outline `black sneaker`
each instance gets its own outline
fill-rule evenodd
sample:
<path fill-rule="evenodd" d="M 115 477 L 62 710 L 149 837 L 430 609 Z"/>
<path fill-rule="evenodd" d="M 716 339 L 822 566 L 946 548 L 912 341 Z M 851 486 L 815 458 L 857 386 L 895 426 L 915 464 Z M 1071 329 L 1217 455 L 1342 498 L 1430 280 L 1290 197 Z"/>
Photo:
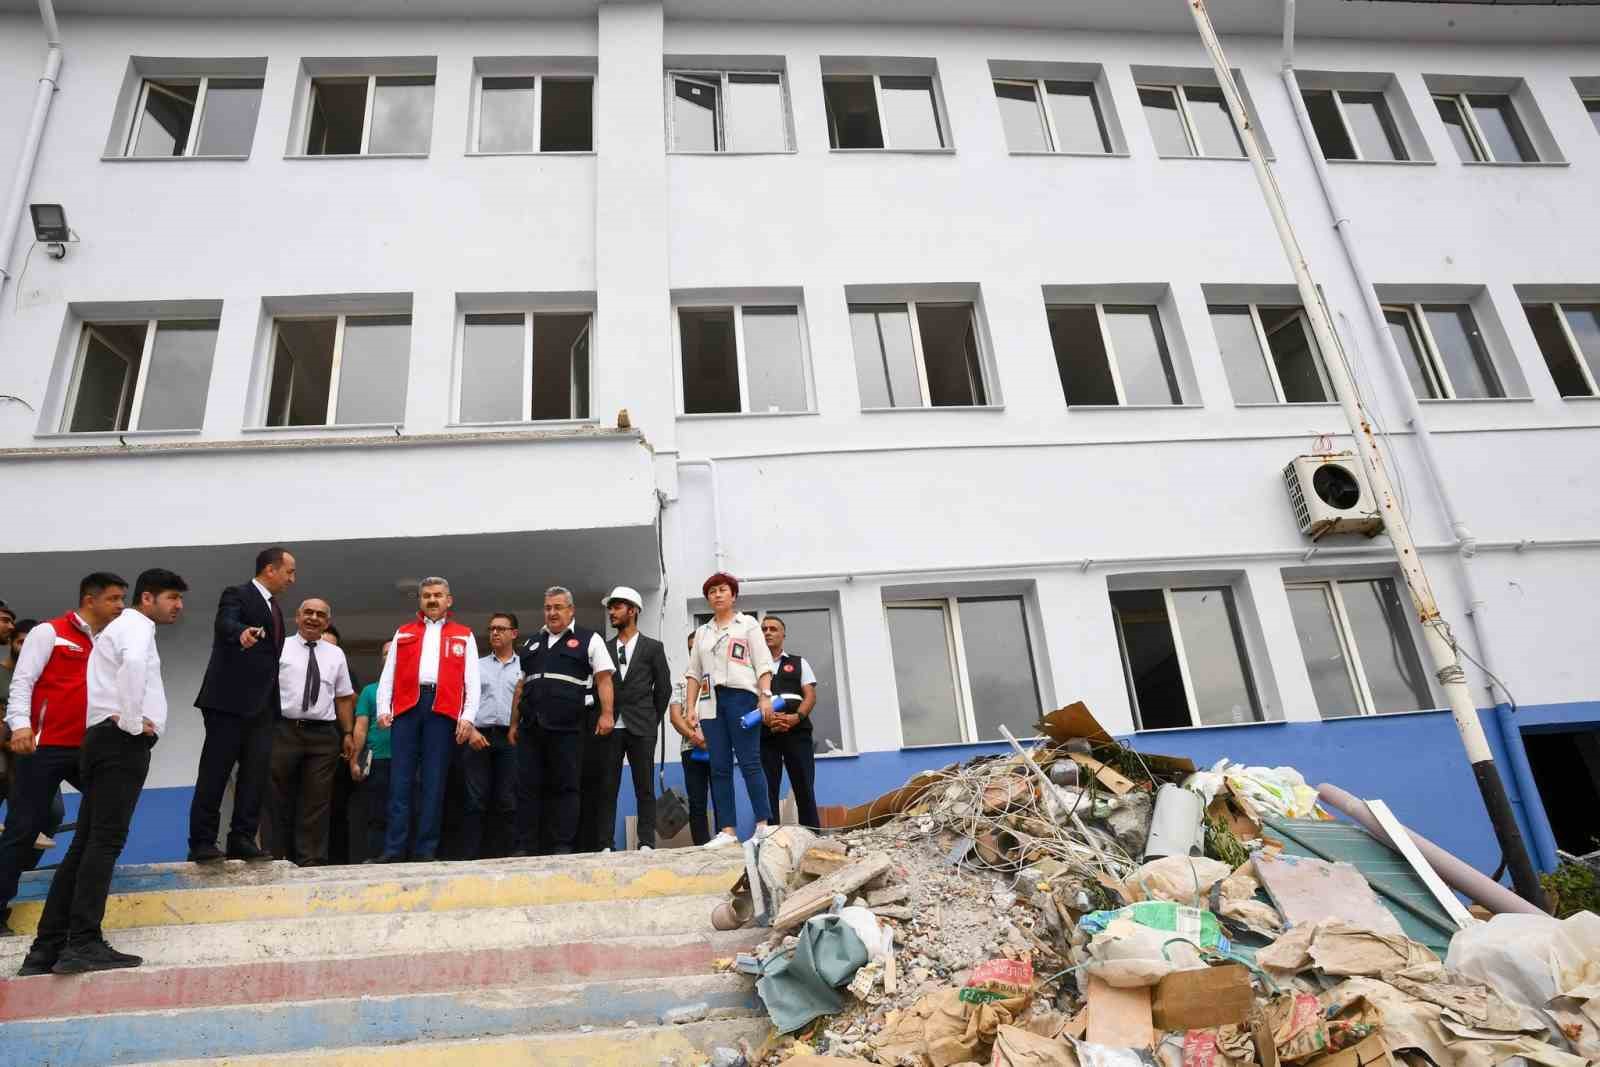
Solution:
<path fill-rule="evenodd" d="M 10 908 L 0 908 L 0 937 L 4 937 L 17 936 L 17 932 L 9 926 Z"/>
<path fill-rule="evenodd" d="M 68 946 L 61 954 L 52 969 L 52 973 L 60 975 L 136 967 L 143 963 L 142 957 L 117 951 L 102 939 L 80 946 Z"/>
<path fill-rule="evenodd" d="M 189 849 L 187 858 L 189 862 L 201 864 L 220 862 L 224 859 L 224 853 L 214 844 L 207 844 Z"/>
<path fill-rule="evenodd" d="M 31 948 L 25 957 L 18 972 L 18 977 L 23 977 L 50 974 L 58 958 L 58 952 L 52 948 L 43 948 L 36 946 Z"/>
<path fill-rule="evenodd" d="M 269 861 L 273 858 L 271 854 L 257 846 L 255 842 L 242 838 L 230 838 L 226 852 L 226 858 L 255 862 Z"/>

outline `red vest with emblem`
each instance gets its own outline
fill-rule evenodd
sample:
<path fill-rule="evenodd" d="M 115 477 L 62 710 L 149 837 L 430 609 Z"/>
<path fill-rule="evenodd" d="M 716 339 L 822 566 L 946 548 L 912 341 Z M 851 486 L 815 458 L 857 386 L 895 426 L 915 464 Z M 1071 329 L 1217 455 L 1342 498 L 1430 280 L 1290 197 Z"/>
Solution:
<path fill-rule="evenodd" d="M 86 726 L 87 698 L 86 668 L 93 642 L 76 624 L 73 613 L 69 612 L 42 625 L 54 629 L 54 648 L 32 691 L 30 721 L 37 745 L 76 747 L 81 745 Z"/>
<path fill-rule="evenodd" d="M 464 706 L 466 662 L 472 631 L 466 626 L 448 619 L 441 625 L 440 652 L 432 711 L 453 719 L 458 719 Z M 420 691 L 419 672 L 421 653 L 426 624 L 420 613 L 415 621 L 407 623 L 396 632 L 392 654 L 395 658 L 392 697 L 393 714 L 399 716 L 417 705 Z"/>

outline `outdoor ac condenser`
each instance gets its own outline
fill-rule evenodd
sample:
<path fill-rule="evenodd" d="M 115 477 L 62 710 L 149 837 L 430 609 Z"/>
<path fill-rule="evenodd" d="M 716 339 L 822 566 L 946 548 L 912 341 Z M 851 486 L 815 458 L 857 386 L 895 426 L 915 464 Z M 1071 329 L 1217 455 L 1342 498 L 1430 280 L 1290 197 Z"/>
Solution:
<path fill-rule="evenodd" d="M 1298 456 L 1283 469 L 1283 477 L 1300 532 L 1317 540 L 1330 533 L 1358 533 L 1373 537 L 1384 529 L 1376 502 L 1355 453 L 1347 451 Z"/>

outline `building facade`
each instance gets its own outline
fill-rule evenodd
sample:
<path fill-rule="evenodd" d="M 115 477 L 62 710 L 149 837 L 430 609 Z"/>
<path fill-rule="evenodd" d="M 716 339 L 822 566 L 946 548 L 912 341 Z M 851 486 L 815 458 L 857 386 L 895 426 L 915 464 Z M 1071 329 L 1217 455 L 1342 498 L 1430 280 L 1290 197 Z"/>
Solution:
<path fill-rule="evenodd" d="M 0 294 L 0 463 L 7 485 L 0 596 L 29 616 L 66 610 L 83 572 L 170 566 L 192 582 L 187 618 L 162 639 L 173 716 L 130 840 L 129 858 L 179 859 L 202 727 L 194 709 L 216 595 L 270 542 L 297 552 L 301 594 L 329 599 L 357 671 L 375 679 L 377 645 L 414 607 L 415 578 L 448 575 L 465 622 L 513 609 L 531 632 L 546 585 L 570 585 L 590 626 L 615 583 L 646 591 L 645 625 L 678 654 L 711 570 L 740 575 L 744 609 L 780 613 L 820 676 L 818 799 L 853 804 L 1028 729 L 1042 711 L 1082 698 L 1112 732 L 1150 751 L 1278 766 L 1388 801 L 1405 821 L 1487 871 L 1499 854 L 1385 537 L 1301 535 L 1282 476 L 1293 457 L 1351 447 L 1324 361 L 1345 358 L 1372 414 L 1445 615 L 1472 658 L 1473 690 L 1537 862 L 1593 847 L 1600 796 L 1600 387 L 1600 8 L 1301 2 L 1292 82 L 1283 76 L 1282 10 L 1258 0 L 1220 2 L 1213 13 L 1345 351 L 1319 353 L 1218 85 L 1183 4 L 900 3 L 359 3 L 334 20 L 290 0 L 130 0 L 60 8 L 63 63 L 26 202 L 62 205 L 74 235 L 59 260 L 22 226 Z M 0 5 L 0 160 L 20 156 L 45 43 L 38 16 L 20 2 Z M 1346 255 L 1316 171 L 1320 156 L 1351 236 Z"/>

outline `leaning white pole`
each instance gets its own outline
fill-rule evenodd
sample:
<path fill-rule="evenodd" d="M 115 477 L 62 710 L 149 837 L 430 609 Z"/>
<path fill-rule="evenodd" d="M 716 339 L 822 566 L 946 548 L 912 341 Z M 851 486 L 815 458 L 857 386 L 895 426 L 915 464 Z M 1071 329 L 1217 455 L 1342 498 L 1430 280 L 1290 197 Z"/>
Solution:
<path fill-rule="evenodd" d="M 1357 451 L 1380 510 L 1423 631 L 1437 681 L 1443 690 L 1518 893 L 1543 908 L 1544 898 L 1510 806 L 1446 624 L 1441 617 L 1417 549 L 1397 499 L 1372 427 L 1364 412 L 1334 328 L 1289 219 L 1284 197 L 1267 162 L 1203 0 L 1185 0 L 1190 8 L 1292 270 L 1299 294 L 1355 442 Z"/>

